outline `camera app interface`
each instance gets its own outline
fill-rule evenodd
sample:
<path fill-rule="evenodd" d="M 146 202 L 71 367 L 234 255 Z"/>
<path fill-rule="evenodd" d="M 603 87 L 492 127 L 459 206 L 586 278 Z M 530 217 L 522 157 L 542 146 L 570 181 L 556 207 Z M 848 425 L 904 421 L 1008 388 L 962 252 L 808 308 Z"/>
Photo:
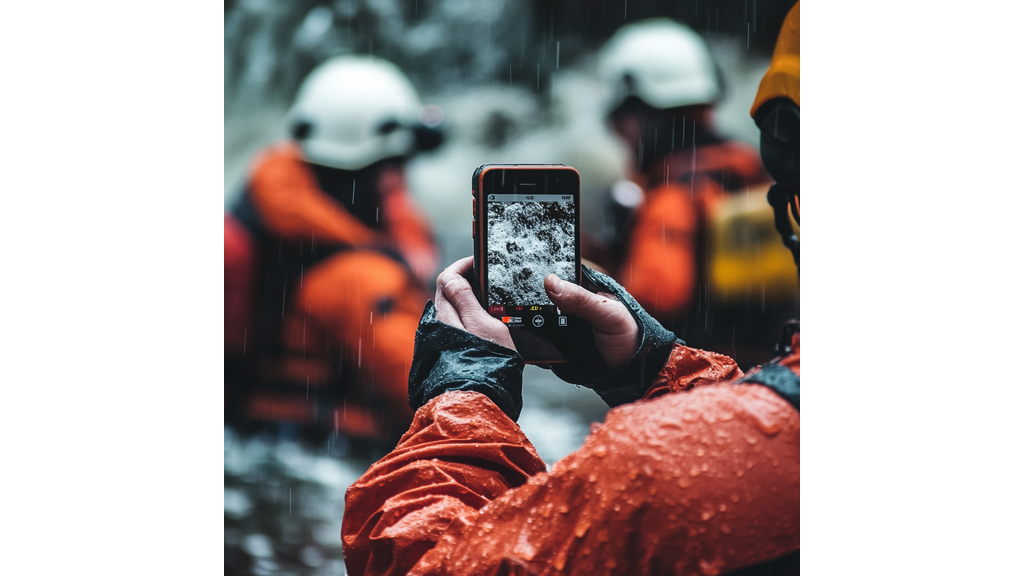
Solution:
<path fill-rule="evenodd" d="M 487 274 L 489 311 L 503 320 L 506 324 L 515 325 L 531 322 L 538 328 L 548 319 L 558 321 L 565 327 L 566 319 L 547 296 L 543 283 L 546 274 L 554 273 L 564 280 L 577 283 L 575 261 L 575 215 L 577 207 L 572 194 L 531 194 L 527 185 L 520 184 L 513 194 L 490 194 L 487 198 Z"/>

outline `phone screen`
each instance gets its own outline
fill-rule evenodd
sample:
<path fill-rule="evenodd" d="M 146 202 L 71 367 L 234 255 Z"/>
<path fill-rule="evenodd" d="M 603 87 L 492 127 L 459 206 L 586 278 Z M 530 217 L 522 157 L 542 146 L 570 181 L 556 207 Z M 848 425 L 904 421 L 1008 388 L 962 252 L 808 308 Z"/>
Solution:
<path fill-rule="evenodd" d="M 538 363 L 564 361 L 574 353 L 575 333 L 579 320 L 564 313 L 547 297 L 543 282 L 546 275 L 552 273 L 569 282 L 578 283 L 580 270 L 579 247 L 579 175 L 574 169 L 562 166 L 516 166 L 512 167 L 492 167 L 483 171 L 478 185 L 481 202 L 476 229 L 480 230 L 482 238 L 477 239 L 486 263 L 480 271 L 481 302 L 489 313 L 507 325 L 519 351 L 528 362 Z"/>

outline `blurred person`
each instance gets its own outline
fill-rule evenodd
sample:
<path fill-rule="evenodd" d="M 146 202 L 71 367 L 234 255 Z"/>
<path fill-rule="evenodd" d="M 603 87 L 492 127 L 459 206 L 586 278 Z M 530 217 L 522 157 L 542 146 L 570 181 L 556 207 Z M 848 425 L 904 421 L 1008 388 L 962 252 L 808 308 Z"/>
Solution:
<path fill-rule="evenodd" d="M 242 196 L 225 220 L 226 416 L 244 422 L 290 422 L 320 430 L 333 428 L 353 437 L 383 438 L 405 429 L 412 417 L 406 396 L 406 385 L 418 317 L 429 294 L 426 287 L 437 268 L 437 249 L 432 228 L 407 191 L 404 161 L 418 151 L 434 149 L 441 143 L 439 110 L 423 106 L 409 79 L 392 63 L 369 56 L 342 56 L 321 64 L 305 79 L 287 116 L 290 138 L 261 151 L 253 161 Z"/>
<path fill-rule="evenodd" d="M 588 356 L 550 368 L 564 380 L 594 389 L 612 408 L 603 424 L 595 426 L 581 448 L 548 469 L 515 423 L 522 406 L 522 359 L 516 352 L 505 325 L 482 310 L 464 276 L 472 270 L 472 258 L 457 261 L 438 276 L 434 302 L 427 304 L 419 329 L 409 384 L 410 403 L 418 409 L 412 426 L 392 453 L 376 463 L 347 492 L 342 537 L 348 571 L 355 574 L 799 574 L 799 330 L 790 324 L 776 358 L 744 375 L 732 358 L 687 346 L 648 314 L 615 280 L 585 267 L 582 288 L 549 274 L 544 287 L 556 305 L 587 320 L 594 330 L 593 347 Z M 777 213 L 799 212 L 799 2 L 786 17 L 770 70 L 762 82 L 752 112 L 762 130 L 762 149 L 775 181 Z M 785 241 L 798 261 L 798 245 L 786 224 L 779 224 Z"/>
<path fill-rule="evenodd" d="M 708 316 L 712 234 L 710 220 L 717 204 L 726 196 L 758 186 L 766 187 L 770 180 L 754 147 L 724 138 L 715 132 L 712 120 L 715 105 L 724 92 L 721 75 L 704 40 L 694 30 L 665 18 L 625 25 L 603 46 L 599 59 L 600 74 L 613 93 L 608 109 L 608 120 L 613 130 L 630 149 L 631 175 L 613 187 L 609 208 L 613 231 L 606 250 L 589 256 L 612 274 L 654 317 L 683 337 L 705 346 L 720 344 L 709 337 L 714 328 Z M 721 324 L 743 322 L 744 318 L 722 318 Z M 757 360 L 763 358 L 765 351 L 758 351 Z M 787 282 L 792 275 L 784 271 Z"/>

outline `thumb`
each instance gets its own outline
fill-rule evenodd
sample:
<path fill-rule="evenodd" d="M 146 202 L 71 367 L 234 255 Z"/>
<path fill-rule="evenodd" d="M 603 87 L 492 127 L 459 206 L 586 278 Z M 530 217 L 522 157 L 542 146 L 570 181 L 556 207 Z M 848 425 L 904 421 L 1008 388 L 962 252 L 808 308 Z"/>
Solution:
<path fill-rule="evenodd" d="M 566 313 L 578 316 L 590 323 L 594 330 L 598 332 L 615 334 L 621 332 L 627 332 L 636 325 L 633 319 L 618 299 L 608 293 L 593 293 L 576 284 L 564 281 L 554 274 L 548 274 L 544 281 L 545 288 L 552 302 Z"/>

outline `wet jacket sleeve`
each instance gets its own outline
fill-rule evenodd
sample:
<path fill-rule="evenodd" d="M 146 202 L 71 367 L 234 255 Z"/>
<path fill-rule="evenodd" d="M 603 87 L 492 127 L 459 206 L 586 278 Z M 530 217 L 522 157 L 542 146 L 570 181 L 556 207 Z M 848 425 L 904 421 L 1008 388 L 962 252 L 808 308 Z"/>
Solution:
<path fill-rule="evenodd" d="M 412 426 L 394 451 L 372 467 L 348 490 L 342 538 L 350 574 L 465 574 L 550 573 L 589 574 L 720 573 L 779 557 L 799 548 L 799 415 L 785 401 L 764 386 L 732 386 L 728 380 L 742 373 L 728 357 L 677 345 L 657 382 L 673 393 L 615 408 L 578 451 L 554 465 L 550 474 L 521 430 L 488 398 L 476 392 L 450 391 L 433 398 L 418 410 Z"/>
<path fill-rule="evenodd" d="M 510 489 L 524 485 L 529 477 L 545 470 L 545 465 L 519 428 L 489 399 L 481 393 L 455 390 L 435 397 L 417 411 L 411 426 L 394 451 L 372 466 L 347 492 L 342 534 L 346 564 L 350 574 L 383 575 L 404 575 L 436 544 L 441 534 L 454 526 L 473 523 L 480 509 Z"/>
<path fill-rule="evenodd" d="M 412 364 L 409 374 L 408 385 L 409 404 L 415 411 L 434 398 L 450 390 L 475 391 L 488 396 L 495 405 L 513 421 L 518 419 L 522 406 L 522 378 L 525 362 L 518 352 L 488 341 L 438 320 L 435 304 L 428 300 L 417 329 Z"/>
<path fill-rule="evenodd" d="M 299 151 L 294 145 L 284 144 L 265 152 L 257 160 L 250 178 L 251 198 L 268 228 L 278 237 L 292 241 L 315 239 L 317 241 L 346 246 L 360 246 L 381 242 L 381 235 L 365 226 L 319 189 L 313 174 L 304 164 Z"/>
<path fill-rule="evenodd" d="M 784 400 L 765 387 L 716 383 L 612 409 L 603 425 L 596 427 L 580 449 L 554 465 L 549 474 L 521 432 L 482 394 L 455 391 L 439 396 L 420 409 L 410 430 L 393 453 L 376 464 L 348 490 L 342 536 L 349 573 L 370 575 L 391 574 L 719 574 L 780 557 L 799 549 L 799 415 Z"/>

